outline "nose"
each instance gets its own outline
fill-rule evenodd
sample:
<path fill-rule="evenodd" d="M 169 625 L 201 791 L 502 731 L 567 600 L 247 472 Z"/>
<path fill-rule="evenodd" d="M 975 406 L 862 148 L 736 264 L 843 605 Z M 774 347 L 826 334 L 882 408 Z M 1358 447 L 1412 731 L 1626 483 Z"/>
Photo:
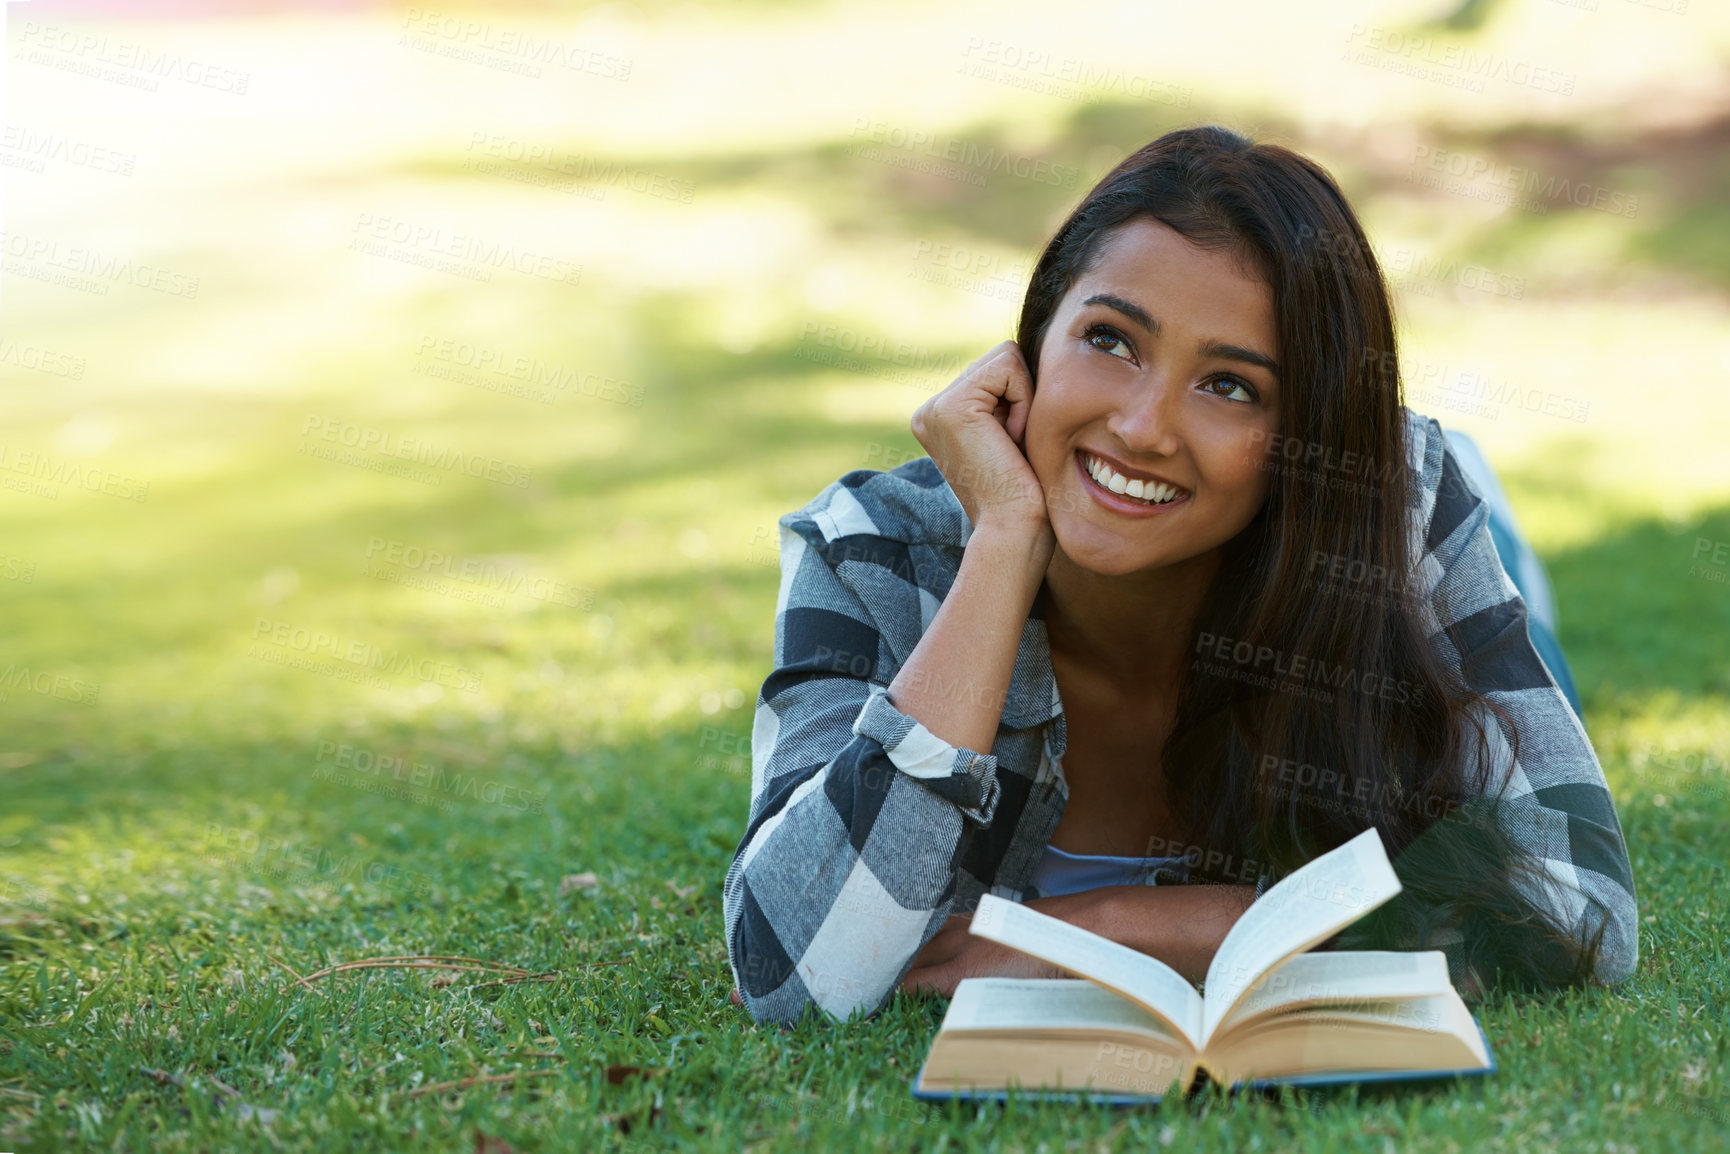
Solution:
<path fill-rule="evenodd" d="M 1183 383 L 1167 370 L 1155 369 L 1149 373 L 1140 387 L 1124 394 L 1116 409 L 1107 419 L 1106 427 L 1128 451 L 1163 457 L 1174 455 L 1180 442 L 1181 403 L 1183 396 Z"/>

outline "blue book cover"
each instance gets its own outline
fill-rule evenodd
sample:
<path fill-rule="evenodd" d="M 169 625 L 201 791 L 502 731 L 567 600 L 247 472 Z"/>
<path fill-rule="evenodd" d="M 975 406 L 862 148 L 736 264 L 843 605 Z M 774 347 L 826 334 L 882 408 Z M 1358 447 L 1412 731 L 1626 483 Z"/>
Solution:
<path fill-rule="evenodd" d="M 1496 1072 L 1498 1068 L 1493 1050 L 1474 1014 L 1473 1021 L 1483 1041 L 1490 1065 L 1483 1068 L 1423 1070 L 1334 1071 L 1246 1081 L 1233 1084 L 1231 1091 L 1272 1089 L 1280 1086 L 1317 1087 L 1358 1083 L 1386 1083 L 1488 1075 Z M 1039 1100 L 1081 1102 L 1116 1106 L 1151 1105 L 1161 1102 L 1163 1096 L 1081 1091 L 1021 1091 L 1021 1097 Z M 1009 1095 L 1003 1090 L 936 1091 L 919 1089 L 925 1072 L 923 1066 L 911 1083 L 913 1097 L 923 1101 L 940 1103 L 952 1100 L 1005 1102 Z"/>

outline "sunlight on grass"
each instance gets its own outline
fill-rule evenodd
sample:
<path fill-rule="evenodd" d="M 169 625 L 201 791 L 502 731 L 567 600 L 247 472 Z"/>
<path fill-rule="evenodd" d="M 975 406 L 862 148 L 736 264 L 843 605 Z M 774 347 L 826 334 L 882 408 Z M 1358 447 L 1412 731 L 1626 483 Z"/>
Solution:
<path fill-rule="evenodd" d="M 1406 1148 L 1490 1148 L 1507 1138 L 1594 1150 L 1632 1121 L 1680 1149 L 1699 1118 L 1660 1103 L 1684 1087 L 1645 1055 L 1698 1045 L 1680 1023 L 1725 971 L 1696 914 L 1721 904 L 1730 707 L 1730 591 L 1696 562 L 1730 535 L 1730 392 L 1721 105 L 1730 8 L 1502 3 L 1473 34 L 1435 30 L 1446 3 L 1081 8 L 1061 22 L 1039 5 L 784 6 L 641 2 L 474 9 L 475 17 L 633 61 L 628 84 L 579 71 L 534 79 L 411 46 L 408 11 L 92 22 L 109 35 L 251 71 L 243 100 L 187 86 L 136 91 L 12 57 L 8 120 L 137 154 L 134 174 L 8 166 L 0 583 L 12 679 L 0 688 L 0 1143 L 222 1149 L 256 1143 L 247 1123 L 137 1069 L 220 1077 L 282 1113 L 282 1134 L 299 1146 L 448 1149 L 521 1124 L 520 1148 L 619 1148 L 629 1117 L 716 1150 L 794 1138 L 802 1149 L 905 1146 L 907 1119 L 891 1116 L 936 1021 L 930 1004 L 898 1001 L 877 1023 L 778 1037 L 740 1025 L 720 940 L 719 885 L 746 815 L 753 704 L 771 658 L 781 518 L 845 472 L 908 460 L 911 411 L 1013 330 L 1032 259 L 1084 190 L 1129 151 L 1176 124 L 1221 122 L 1325 159 L 1364 218 L 1396 296 L 1410 405 L 1480 440 L 1556 582 L 1562 633 L 1634 852 L 1651 937 L 1634 990 L 1487 1007 L 1505 1076 L 1483 1092 L 1112 1116 L 1024 1105 L 991 1121 L 931 1110 L 919 1122 L 959 1143 L 1026 1133 L 1054 1148 L 1168 1144 L 1179 1130 L 1217 1148 L 1337 1147 L 1377 1134 Z M 351 978 L 337 999 L 292 989 L 281 965 L 439 947 L 568 973 L 563 983 L 472 991 L 417 974 Z M 1413 179 L 1436 149 L 1642 200 L 1630 217 L 1549 201 L 1541 212 Z M 1492 78 L 1481 92 L 1406 74 L 1390 33 L 1574 77 L 1573 97 Z M 407 1090 L 557 1051 L 571 1074 L 539 1090 L 407 1104 Z M 164 269 L 181 292 L 129 282 L 59 284 L 18 238 Z M 13 354 L 27 346 L 75 359 L 44 369 Z M 613 1085 L 607 1067 L 652 1070 Z"/>

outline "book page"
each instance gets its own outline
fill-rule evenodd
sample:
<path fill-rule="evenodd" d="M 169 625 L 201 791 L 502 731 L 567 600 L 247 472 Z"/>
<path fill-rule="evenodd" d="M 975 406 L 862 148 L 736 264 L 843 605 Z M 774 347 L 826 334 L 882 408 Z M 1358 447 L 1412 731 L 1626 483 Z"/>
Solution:
<path fill-rule="evenodd" d="M 1170 1041 L 1181 1050 L 1189 1047 L 1163 1023 L 1138 1005 L 1086 979 L 1035 979 L 967 978 L 960 981 L 939 1029 L 949 1032 L 965 1031 L 1073 1029 L 1130 1030 L 1151 1034 Z"/>
<path fill-rule="evenodd" d="M 1225 1036 L 1206 1060 L 1211 1075 L 1227 1086 L 1255 1077 L 1304 1077 L 1346 1081 L 1372 1072 L 1473 1071 L 1494 1066 L 1476 1022 L 1452 989 L 1439 996 L 1325 1007 L 1268 1018 Z"/>
<path fill-rule="evenodd" d="M 916 1096 L 939 1101 L 951 1094 L 969 1098 L 998 1096 L 1013 1087 L 1036 1098 L 1063 1093 L 1125 1096 L 1153 1103 L 1168 1093 L 1185 1091 L 1194 1079 L 1193 1051 L 1183 1050 L 1187 1057 L 1138 1044 L 1137 1035 L 1104 1033 L 1091 1037 L 1079 1035 L 999 1039 L 989 1035 L 942 1031 L 936 1037 L 918 1078 Z"/>
<path fill-rule="evenodd" d="M 1446 958 L 1441 951 L 1406 952 L 1394 951 L 1340 951 L 1296 955 L 1261 977 L 1216 1031 L 1220 1036 L 1260 1015 L 1328 1003 L 1436 996 L 1451 989 Z"/>
<path fill-rule="evenodd" d="M 1332 936 L 1399 893 L 1402 888 L 1388 860 L 1378 831 L 1371 828 L 1293 872 L 1263 895 L 1237 920 L 1217 951 L 1206 976 L 1206 998 L 1201 1036 L 1203 1045 L 1257 979 L 1284 960 Z"/>
<path fill-rule="evenodd" d="M 1058 919 L 995 895 L 984 894 L 970 923 L 970 932 L 1048 962 L 1094 982 L 1138 1004 L 1172 1028 L 1189 1045 L 1197 1048 L 1203 1020 L 1203 1001 L 1193 986 L 1173 969 L 1157 959 Z"/>

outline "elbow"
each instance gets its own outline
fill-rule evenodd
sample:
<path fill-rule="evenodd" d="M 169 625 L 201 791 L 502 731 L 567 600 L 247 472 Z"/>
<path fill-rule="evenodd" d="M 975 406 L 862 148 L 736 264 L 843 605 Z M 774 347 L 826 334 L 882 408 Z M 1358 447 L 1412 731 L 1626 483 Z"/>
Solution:
<path fill-rule="evenodd" d="M 1569 983 L 1593 984 L 1606 987 L 1619 985 L 1635 975 L 1639 958 L 1639 923 L 1637 906 L 1631 893 L 1622 890 L 1586 900 L 1576 912 L 1560 940 L 1570 940 L 1573 961 Z"/>
<path fill-rule="evenodd" d="M 811 1018 L 843 1023 L 861 1012 L 872 1017 L 888 999 L 890 991 L 864 972 L 868 967 L 852 967 L 832 958 L 820 969 L 808 959 L 794 960 L 745 885 L 727 893 L 724 901 L 729 962 L 742 1005 L 756 1024 L 792 1028 Z"/>
<path fill-rule="evenodd" d="M 851 973 L 825 977 L 787 962 L 778 945 L 765 949 L 753 949 L 751 941 L 735 939 L 729 952 L 736 983 L 745 1009 L 756 1024 L 791 1029 L 809 1021 L 841 1024 L 856 1017 L 872 1018 L 887 1000 L 890 991 L 871 988 L 863 975 Z"/>
<path fill-rule="evenodd" d="M 1596 981 L 1605 986 L 1616 986 L 1630 979 L 1638 969 L 1639 951 L 1639 925 L 1637 911 L 1631 900 L 1624 915 L 1608 919 L 1595 963 L 1593 974 Z"/>
<path fill-rule="evenodd" d="M 797 960 L 761 912 L 747 886 L 741 886 L 726 898 L 727 945 L 730 964 L 742 1005 L 755 1023 L 791 1029 L 810 1018 L 837 1023 L 874 1016 L 889 999 L 898 982 L 900 973 L 881 973 L 850 952 L 842 956 L 808 944 Z"/>

